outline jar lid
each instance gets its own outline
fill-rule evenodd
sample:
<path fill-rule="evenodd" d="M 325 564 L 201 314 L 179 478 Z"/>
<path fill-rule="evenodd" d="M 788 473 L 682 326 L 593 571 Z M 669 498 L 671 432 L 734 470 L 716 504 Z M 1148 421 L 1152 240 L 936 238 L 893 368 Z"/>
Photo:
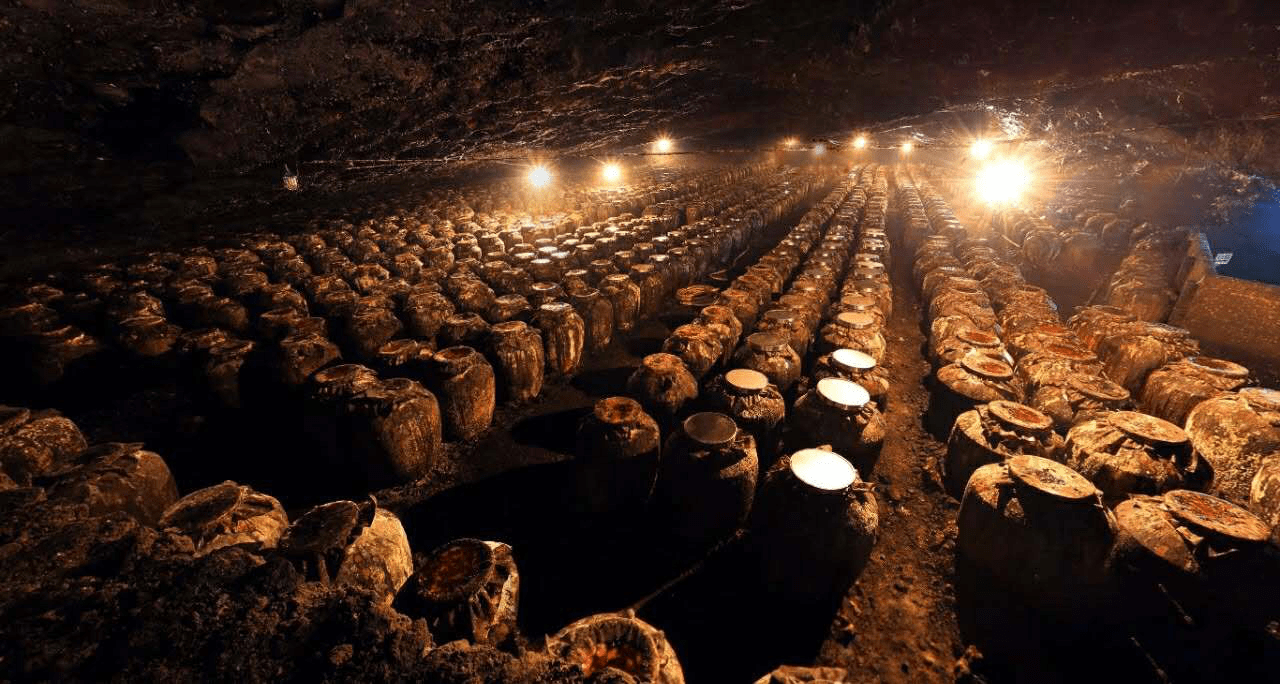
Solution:
<path fill-rule="evenodd" d="M 1184 572 L 1194 572 L 1197 564 L 1193 555 L 1183 539 L 1174 528 L 1169 515 L 1160 504 L 1161 500 L 1154 497 L 1134 497 L 1120 503 L 1114 509 L 1117 526 L 1140 544 L 1148 552 Z"/>
<path fill-rule="evenodd" d="M 452 541 L 433 551 L 419 572 L 416 581 L 423 598 L 433 602 L 452 602 L 465 599 L 481 589 L 488 577 L 494 562 L 494 551 L 487 543 L 477 539 L 465 538 Z"/>
<path fill-rule="evenodd" d="M 1005 460 L 1010 476 L 1017 482 L 1050 496 L 1069 501 L 1082 501 L 1094 498 L 1098 495 L 1098 491 L 1094 485 L 1081 474 L 1064 465 L 1042 457 L 1027 455 L 1020 455 Z"/>
<path fill-rule="evenodd" d="M 781 336 L 775 333 L 761 332 L 751 334 L 747 338 L 748 345 L 757 350 L 770 351 L 778 351 L 787 345 L 787 341 Z"/>
<path fill-rule="evenodd" d="M 786 309 L 772 309 L 763 313 L 763 317 L 772 321 L 785 322 L 789 323 L 796 320 L 797 316 L 793 311 Z"/>
<path fill-rule="evenodd" d="M 682 426 L 685 434 L 694 441 L 705 446 L 723 446 L 730 443 L 736 438 L 738 431 L 737 425 L 729 416 L 714 412 L 700 412 L 691 415 L 683 421 Z"/>
<path fill-rule="evenodd" d="M 1173 490 L 1164 493 L 1163 498 L 1165 506 L 1174 516 L 1183 521 L 1226 537 L 1249 542 L 1264 542 L 1270 537 L 1270 528 L 1259 518 L 1248 510 L 1224 500 L 1204 493 L 1187 490 Z"/>
<path fill-rule="evenodd" d="M 859 384 L 842 378 L 830 377 L 819 380 L 816 386 L 816 392 L 825 402 L 834 407 L 847 411 L 853 411 L 866 405 L 870 400 L 869 392 Z"/>
<path fill-rule="evenodd" d="M 1248 377 L 1249 369 L 1242 365 L 1227 360 L 1199 355 L 1186 358 L 1187 362 L 1212 374 L 1228 378 L 1243 379 Z"/>
<path fill-rule="evenodd" d="M 731 387 L 745 393 L 763 391 L 768 385 L 768 378 L 764 374 L 752 369 L 732 369 L 725 374 L 725 381 Z"/>
<path fill-rule="evenodd" d="M 843 491 L 858 481 L 857 471 L 845 458 L 831 451 L 823 449 L 812 448 L 800 450 L 791 456 L 789 466 L 792 473 L 802 482 L 816 489 L 828 491 Z"/>
<path fill-rule="evenodd" d="M 1056 342 L 1047 343 L 1042 349 L 1058 357 L 1072 361 L 1081 362 L 1092 362 L 1097 360 L 1096 355 L 1091 351 L 1075 345 Z"/>
<path fill-rule="evenodd" d="M 846 327 L 857 329 L 866 329 L 872 327 L 876 321 L 874 315 L 862 312 L 851 311 L 838 314 L 835 320 L 840 324 Z"/>
<path fill-rule="evenodd" d="M 1280 390 L 1257 387 L 1250 387 L 1239 390 L 1238 394 L 1246 400 L 1256 410 L 1280 411 Z"/>
<path fill-rule="evenodd" d="M 593 413 L 596 418 L 603 423 L 613 425 L 631 424 L 644 414 L 642 406 L 635 400 L 629 397 L 615 396 L 605 398 L 597 401 L 593 408 Z"/>
<path fill-rule="evenodd" d="M 995 348 L 1001 346 L 1001 341 L 999 337 L 990 332 L 978 329 L 963 328 L 956 333 L 956 337 L 963 342 L 979 347 L 988 348 Z"/>
<path fill-rule="evenodd" d="M 1008 380 L 1014 376 L 1014 371 L 1006 362 L 977 353 L 971 353 L 960 359 L 960 364 L 967 370 L 982 377 L 995 380 Z"/>
<path fill-rule="evenodd" d="M 831 354 L 831 360 L 838 366 L 846 370 L 853 371 L 864 371 L 874 369 L 877 364 L 874 357 L 861 351 L 847 348 L 843 348 L 835 350 Z"/>
<path fill-rule="evenodd" d="M 616 284 L 627 282 L 631 279 L 625 274 L 618 274 L 616 273 L 605 276 L 605 281 Z"/>
<path fill-rule="evenodd" d="M 1187 442 L 1188 438 L 1184 431 L 1172 423 L 1156 417 L 1133 411 L 1118 411 L 1108 417 L 1111 423 L 1118 428 L 1133 437 L 1153 445 L 1175 445 Z"/>
<path fill-rule="evenodd" d="M 1073 373 L 1067 377 L 1068 385 L 1086 396 L 1097 400 L 1118 402 L 1127 400 L 1130 395 L 1127 389 L 1103 377 L 1084 373 Z"/>
<path fill-rule="evenodd" d="M 1006 400 L 997 400 L 989 403 L 986 407 L 990 413 L 1007 426 L 1033 432 L 1044 432 L 1050 430 L 1053 426 L 1053 421 L 1049 416 L 1038 410 L 1020 403 Z"/>

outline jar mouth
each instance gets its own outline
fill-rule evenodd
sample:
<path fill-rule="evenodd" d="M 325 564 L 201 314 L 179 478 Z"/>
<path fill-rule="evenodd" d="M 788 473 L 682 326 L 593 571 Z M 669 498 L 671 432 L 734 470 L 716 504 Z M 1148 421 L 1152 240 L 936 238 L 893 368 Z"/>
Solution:
<path fill-rule="evenodd" d="M 1072 361 L 1081 362 L 1092 362 L 1097 360 L 1096 354 L 1086 349 L 1070 344 L 1055 343 L 1044 344 L 1044 350 L 1058 357 Z"/>
<path fill-rule="evenodd" d="M 1154 445 L 1176 445 L 1186 443 L 1188 438 L 1185 432 L 1174 424 L 1156 417 L 1132 411 L 1119 411 L 1109 415 L 1110 423 L 1127 434 L 1141 441 Z"/>
<path fill-rule="evenodd" d="M 1084 501 L 1098 498 L 1098 490 L 1089 480 L 1067 466 L 1042 457 L 1026 455 L 1019 455 L 1005 461 L 1010 476 L 1017 482 L 1045 495 L 1068 501 Z"/>
<path fill-rule="evenodd" d="M 1007 363 L 975 352 L 963 357 L 960 362 L 965 369 L 981 377 L 994 380 L 1007 380 L 1012 378 L 1014 374 L 1013 370 Z"/>
<path fill-rule="evenodd" d="M 644 412 L 639 403 L 628 397 L 609 397 L 596 402 L 593 412 L 597 419 L 606 424 L 615 425 L 628 424 L 636 421 Z"/>
<path fill-rule="evenodd" d="M 975 329 L 963 329 L 956 333 L 957 339 L 977 347 L 990 348 L 996 348 L 1001 346 L 1001 341 L 999 337 L 989 332 Z"/>
<path fill-rule="evenodd" d="M 725 382 L 729 388 L 739 394 L 749 394 L 763 391 L 768 385 L 768 378 L 764 374 L 752 369 L 732 369 L 725 374 Z"/>
<path fill-rule="evenodd" d="M 1186 359 L 1189 363 L 1217 375 L 1230 378 L 1248 378 L 1249 370 L 1244 366 L 1227 360 L 1204 356 L 1193 356 Z"/>
<path fill-rule="evenodd" d="M 1270 535 L 1270 529 L 1262 520 L 1248 510 L 1216 497 L 1204 493 L 1187 490 L 1172 490 L 1163 495 L 1164 506 L 1179 520 L 1232 539 L 1257 543 L 1266 541 Z"/>
<path fill-rule="evenodd" d="M 841 348 L 832 352 L 831 357 L 834 363 L 838 366 L 849 371 L 867 371 L 875 368 L 877 364 L 874 357 L 861 351 L 847 348 Z"/>
<path fill-rule="evenodd" d="M 787 346 L 787 342 L 780 336 L 772 333 L 754 333 L 747 338 L 748 344 L 753 348 L 762 351 L 781 351 L 783 347 Z"/>
<path fill-rule="evenodd" d="M 867 405 L 870 400 L 869 392 L 863 387 L 855 382 L 841 378 L 829 377 L 818 381 L 815 390 L 818 396 L 828 405 L 841 410 L 849 412 L 855 411 Z"/>
<path fill-rule="evenodd" d="M 871 314 L 853 311 L 855 312 L 843 312 L 837 315 L 836 320 L 839 324 L 845 327 L 855 329 L 867 329 L 871 327 L 875 324 L 875 317 Z"/>
<path fill-rule="evenodd" d="M 480 590 L 488 575 L 494 559 L 493 550 L 481 540 L 467 538 L 451 542 L 433 551 L 420 576 L 419 581 L 424 597 L 433 602 L 449 602 L 466 598 Z"/>
<path fill-rule="evenodd" d="M 685 434 L 694 441 L 705 446 L 723 446 L 729 444 L 736 438 L 738 431 L 737 425 L 730 417 L 720 413 L 712 412 L 700 412 L 690 416 L 683 421 L 682 428 Z"/>
<path fill-rule="evenodd" d="M 858 481 L 857 471 L 845 458 L 834 452 L 823 449 L 804 449 L 793 454 L 790 459 L 789 468 L 793 475 L 806 485 L 815 489 L 828 492 L 844 491 Z"/>
<path fill-rule="evenodd" d="M 1259 410 L 1280 411 L 1280 390 L 1266 388 L 1254 387 L 1241 389 L 1239 393 L 1249 404 Z"/>
<path fill-rule="evenodd" d="M 1008 427 L 1017 428 L 1033 432 L 1045 432 L 1053 428 L 1053 421 L 1049 416 L 1038 410 L 1020 403 L 1004 400 L 997 400 L 987 404 L 989 412 Z"/>

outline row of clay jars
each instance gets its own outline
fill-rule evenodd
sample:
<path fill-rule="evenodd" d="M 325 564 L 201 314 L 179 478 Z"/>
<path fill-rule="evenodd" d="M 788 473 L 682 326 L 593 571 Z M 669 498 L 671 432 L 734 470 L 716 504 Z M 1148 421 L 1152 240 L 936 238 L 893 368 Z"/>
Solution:
<path fill-rule="evenodd" d="M 1137 399 L 1144 412 L 1183 426 L 1189 413 L 1199 404 L 1211 398 L 1238 390 L 1249 382 L 1249 370 L 1243 366 L 1224 360 L 1203 356 L 1194 356 L 1163 365 L 1149 374 Z"/>
<path fill-rule="evenodd" d="M 1172 489 L 1205 490 L 1213 480 L 1212 464 L 1194 452 L 1185 432 L 1177 426 L 1152 416 L 1129 411 L 1117 411 L 1078 423 L 1068 431 L 1065 462 L 1093 482 L 1109 501 L 1117 501 L 1133 494 L 1159 494 Z"/>

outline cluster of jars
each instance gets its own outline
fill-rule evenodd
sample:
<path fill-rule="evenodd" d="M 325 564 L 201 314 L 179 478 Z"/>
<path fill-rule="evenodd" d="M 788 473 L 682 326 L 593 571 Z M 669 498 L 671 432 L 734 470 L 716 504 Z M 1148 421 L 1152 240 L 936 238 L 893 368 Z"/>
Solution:
<path fill-rule="evenodd" d="M 1162 322 L 1168 319 L 1178 296 L 1176 280 L 1187 246 L 1186 230 L 1168 230 L 1146 224 L 1133 232 L 1133 242 L 1129 252 L 1106 285 L 1104 302 L 1128 313 L 1140 321 Z"/>

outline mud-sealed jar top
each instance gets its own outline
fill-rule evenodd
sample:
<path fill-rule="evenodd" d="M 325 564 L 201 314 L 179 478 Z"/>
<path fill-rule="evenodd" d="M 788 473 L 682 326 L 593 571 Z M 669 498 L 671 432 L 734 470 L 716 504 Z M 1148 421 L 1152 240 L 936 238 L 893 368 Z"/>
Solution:
<path fill-rule="evenodd" d="M 1103 377 L 1084 373 L 1075 373 L 1067 376 L 1067 383 L 1069 387 L 1081 393 L 1086 397 L 1102 401 L 1117 402 L 1127 400 L 1130 396 L 1127 389 Z"/>
<path fill-rule="evenodd" d="M 1049 416 L 1038 410 L 1020 403 L 1006 400 L 991 401 L 987 406 L 989 413 L 1006 426 L 1019 430 L 1030 432 L 1045 432 L 1053 428 L 1053 421 Z"/>
<path fill-rule="evenodd" d="M 1010 476 L 1017 482 L 1049 496 L 1068 501 L 1082 501 L 1095 498 L 1100 494 L 1097 488 L 1085 477 L 1067 466 L 1045 458 L 1029 455 L 1018 455 L 1005 461 Z"/>
<path fill-rule="evenodd" d="M 1255 410 L 1264 411 L 1280 411 L 1280 390 L 1265 388 L 1252 387 L 1239 390 L 1238 394 L 1246 400 Z"/>
<path fill-rule="evenodd" d="M 1131 411 L 1119 411 L 1109 415 L 1109 419 L 1112 424 L 1132 437 L 1152 445 L 1175 445 L 1182 444 L 1188 441 L 1186 433 L 1179 427 L 1162 419 L 1142 413 Z"/>
<path fill-rule="evenodd" d="M 615 425 L 624 425 L 636 422 L 644 415 L 643 409 L 637 401 L 628 397 L 615 396 L 602 399 L 596 402 L 593 411 L 596 418 L 604 424 Z"/>
<path fill-rule="evenodd" d="M 1266 541 L 1270 534 L 1270 529 L 1261 519 L 1247 510 L 1222 499 L 1204 493 L 1187 490 L 1172 490 L 1163 495 L 1164 505 L 1177 519 L 1231 539 L 1254 543 Z"/>
<path fill-rule="evenodd" d="M 730 443 L 736 438 L 738 430 L 735 422 L 728 416 L 714 412 L 700 412 L 690 416 L 683 421 L 682 428 L 685 434 L 696 443 L 710 447 L 721 447 Z"/>
<path fill-rule="evenodd" d="M 431 601 L 448 602 L 465 598 L 479 591 L 486 580 L 494 560 L 493 548 L 478 539 L 463 538 L 450 542 L 432 552 L 420 571 L 419 585 L 424 597 Z"/>
<path fill-rule="evenodd" d="M 960 363 L 965 369 L 978 376 L 993 380 L 1008 380 L 1014 377 L 1014 371 L 1007 363 L 978 353 L 972 352 L 961 359 Z"/>
<path fill-rule="evenodd" d="M 853 329 L 867 329 L 872 327 L 875 323 L 875 317 L 871 314 L 860 312 L 851 311 L 849 312 L 843 312 L 837 315 L 836 322 L 845 327 Z"/>

